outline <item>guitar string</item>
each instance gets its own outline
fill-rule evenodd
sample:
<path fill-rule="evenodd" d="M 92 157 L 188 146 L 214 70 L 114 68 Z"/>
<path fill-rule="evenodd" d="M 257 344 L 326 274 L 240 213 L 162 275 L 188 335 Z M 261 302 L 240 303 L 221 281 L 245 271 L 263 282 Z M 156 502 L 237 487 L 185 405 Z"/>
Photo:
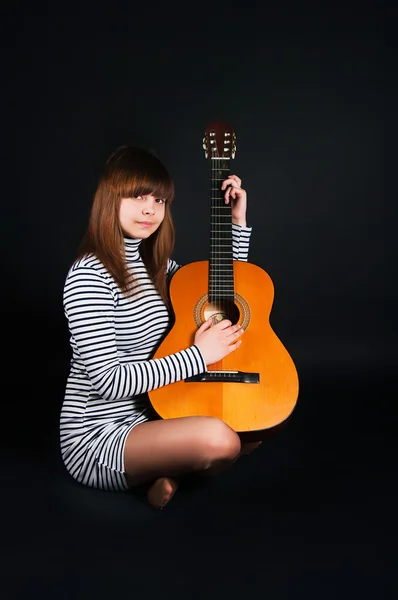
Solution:
<path fill-rule="evenodd" d="M 216 144 L 216 155 L 211 162 L 212 167 L 211 188 L 213 234 L 212 245 L 212 268 L 210 272 L 211 278 L 212 300 L 217 308 L 226 315 L 230 291 L 229 287 L 231 282 L 230 277 L 233 279 L 233 271 L 230 273 L 230 262 L 232 250 L 232 240 L 229 230 L 230 220 L 226 220 L 230 214 L 231 207 L 230 204 L 226 206 L 223 201 L 223 194 L 219 186 L 222 180 L 226 177 L 228 169 L 228 164 L 226 159 L 219 156 Z M 225 249 L 231 243 L 231 248 Z M 225 245 L 221 242 L 229 242 Z"/>
<path fill-rule="evenodd" d="M 213 299 L 216 310 L 221 310 L 220 303 L 218 284 L 218 265 L 220 257 L 219 238 L 219 233 L 217 236 L 218 222 L 218 212 L 217 208 L 218 200 L 218 175 L 220 164 L 219 166 L 218 148 L 217 151 L 217 157 L 213 162 L 212 192 L 213 232 L 213 264 L 212 277 Z"/>
<path fill-rule="evenodd" d="M 220 275 L 219 271 L 221 254 L 220 244 L 221 232 L 221 221 L 219 217 L 219 207 L 220 201 L 219 197 L 220 195 L 219 186 L 221 177 L 219 176 L 221 165 L 219 155 L 214 162 L 215 171 L 213 181 L 213 190 L 214 198 L 213 203 L 214 243 L 215 257 L 213 265 L 213 283 L 216 309 L 222 311 L 221 301 L 221 296 L 220 281 L 219 279 Z"/>
<path fill-rule="evenodd" d="M 229 215 L 230 205 L 226 206 L 223 202 L 223 193 L 219 188 L 221 181 L 227 176 L 227 161 L 219 156 L 218 156 L 213 162 L 213 185 L 212 196 L 214 236 L 213 249 L 213 256 L 212 285 L 214 302 L 221 312 L 226 314 L 228 302 L 227 298 L 229 291 L 228 287 L 230 283 L 229 278 L 231 274 L 229 271 L 230 266 L 229 261 L 224 261 L 224 259 L 230 259 L 230 249 L 225 250 L 226 246 L 225 242 L 232 243 L 228 231 L 229 220 L 226 221 Z M 228 266 L 223 263 L 228 262 Z M 227 272 L 224 272 L 226 268 Z"/>

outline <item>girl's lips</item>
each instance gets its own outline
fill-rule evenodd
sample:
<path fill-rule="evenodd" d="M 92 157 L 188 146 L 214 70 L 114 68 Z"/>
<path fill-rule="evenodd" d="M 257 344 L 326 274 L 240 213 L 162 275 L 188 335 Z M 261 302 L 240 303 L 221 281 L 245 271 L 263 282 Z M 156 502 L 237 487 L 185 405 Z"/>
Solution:
<path fill-rule="evenodd" d="M 149 227 L 152 226 L 153 223 L 151 222 L 139 222 L 140 225 L 145 227 Z"/>

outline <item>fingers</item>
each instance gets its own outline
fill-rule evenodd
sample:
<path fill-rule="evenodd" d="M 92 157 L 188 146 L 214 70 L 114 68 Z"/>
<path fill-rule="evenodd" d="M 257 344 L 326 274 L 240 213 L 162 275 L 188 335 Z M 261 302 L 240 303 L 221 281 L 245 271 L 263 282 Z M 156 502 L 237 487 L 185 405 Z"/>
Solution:
<path fill-rule="evenodd" d="M 218 361 L 240 347 L 242 342 L 241 337 L 244 332 L 244 328 L 238 324 L 233 324 L 228 318 L 221 321 L 212 326 L 212 318 L 208 318 L 199 328 L 195 337 L 195 342 L 205 358 L 206 364 L 212 364 Z"/>
<path fill-rule="evenodd" d="M 221 330 L 223 335 L 224 339 L 228 345 L 232 343 L 230 342 L 241 337 L 244 332 L 244 328 L 239 324 L 233 325 L 231 321 L 226 318 L 212 326 L 212 318 L 210 318 L 206 321 L 199 327 L 198 332 L 204 332 L 212 327 L 213 329 L 217 329 Z"/>
<path fill-rule="evenodd" d="M 240 327 L 238 326 L 233 326 L 231 321 L 227 319 L 222 319 L 224 320 L 219 321 L 214 324 L 213 316 L 212 316 L 202 323 L 202 324 L 198 329 L 198 331 L 204 331 L 209 328 L 213 326 L 218 328 L 221 329 L 225 329 L 228 327 Z"/>
<path fill-rule="evenodd" d="M 243 189 L 237 186 L 233 186 L 232 184 L 227 187 L 224 197 L 227 204 L 228 203 L 230 199 L 234 199 L 238 197 L 239 194 L 242 195 Z"/>
<path fill-rule="evenodd" d="M 199 326 L 198 331 L 202 332 L 203 331 L 207 330 L 207 329 L 211 328 L 212 324 L 212 319 L 211 316 L 208 320 L 204 321 L 200 327 Z"/>
<path fill-rule="evenodd" d="M 223 320 L 218 322 L 215 326 L 216 327 L 217 327 L 220 329 L 225 329 L 232 326 L 232 322 L 231 321 L 227 319 L 223 319 Z"/>
<path fill-rule="evenodd" d="M 236 325 L 231 325 L 230 328 L 231 329 L 230 334 L 231 335 L 235 334 L 237 332 L 243 331 L 243 329 L 240 324 L 234 324 Z"/>
<path fill-rule="evenodd" d="M 232 340 L 236 340 L 240 338 L 244 332 L 244 329 L 240 326 L 235 326 L 233 329 L 232 333 L 228 336 L 228 342 L 230 345 L 231 341 Z"/>
<path fill-rule="evenodd" d="M 244 331 L 243 327 L 238 324 L 234 324 L 236 325 L 231 325 L 223 328 L 223 334 L 225 334 L 225 336 L 224 340 L 228 345 L 229 346 L 236 340 L 237 340 L 243 335 Z"/>
<path fill-rule="evenodd" d="M 225 318 L 215 324 L 213 324 L 213 317 L 209 317 L 199 328 L 199 330 L 205 330 L 213 325 L 214 328 L 225 330 L 225 329 L 230 328 L 231 330 L 228 334 L 232 334 L 238 331 L 243 330 L 242 326 L 239 324 L 232 324 L 231 320 Z"/>
<path fill-rule="evenodd" d="M 236 188 L 240 188 L 241 186 L 242 181 L 241 180 L 238 176 L 234 175 L 229 175 L 227 179 L 223 181 L 221 188 L 223 190 L 224 190 L 229 186 L 231 186 Z"/>
<path fill-rule="evenodd" d="M 234 175 L 229 175 L 229 178 L 233 180 L 237 185 L 237 187 L 241 187 L 241 180 L 238 176 Z"/>
<path fill-rule="evenodd" d="M 246 195 L 246 191 L 241 187 L 241 179 L 234 175 L 232 175 L 222 182 L 221 189 L 223 191 L 225 190 L 224 198 L 227 205 L 234 200 L 244 199 Z"/>
<path fill-rule="evenodd" d="M 224 330 L 224 332 L 228 336 L 234 335 L 235 333 L 239 333 L 239 335 L 244 331 L 240 324 L 235 324 L 233 325 L 231 321 L 227 319 L 225 319 L 217 323 L 215 327 L 217 327 L 220 329 Z"/>
<path fill-rule="evenodd" d="M 232 353 L 234 351 L 238 348 L 239 348 L 243 340 L 239 339 L 234 343 L 229 345 L 228 348 L 228 354 Z"/>

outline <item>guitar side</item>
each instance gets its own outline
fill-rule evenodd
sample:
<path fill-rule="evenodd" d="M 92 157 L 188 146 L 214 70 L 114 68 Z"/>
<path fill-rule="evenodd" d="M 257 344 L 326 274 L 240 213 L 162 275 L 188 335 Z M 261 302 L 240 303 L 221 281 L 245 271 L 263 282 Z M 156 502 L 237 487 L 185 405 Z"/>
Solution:
<path fill-rule="evenodd" d="M 149 392 L 149 399 L 156 412 L 164 419 L 187 416 L 212 416 L 223 420 L 237 432 L 250 432 L 266 430 L 279 424 L 288 418 L 296 405 L 298 394 L 298 375 L 292 358 L 270 325 L 269 319 L 274 298 L 274 288 L 271 278 L 263 269 L 251 263 L 234 260 L 235 302 L 239 309 L 239 321 L 245 329 L 240 347 L 222 360 L 208 367 L 208 371 L 239 371 L 258 375 L 258 383 L 238 383 L 230 381 L 193 382 L 179 381 Z M 207 301 L 209 262 L 204 260 L 182 266 L 171 279 L 170 295 L 175 317 L 173 327 L 158 347 L 153 358 L 160 358 L 187 348 L 194 343 L 194 337 L 199 325 L 205 320 L 204 314 Z"/>

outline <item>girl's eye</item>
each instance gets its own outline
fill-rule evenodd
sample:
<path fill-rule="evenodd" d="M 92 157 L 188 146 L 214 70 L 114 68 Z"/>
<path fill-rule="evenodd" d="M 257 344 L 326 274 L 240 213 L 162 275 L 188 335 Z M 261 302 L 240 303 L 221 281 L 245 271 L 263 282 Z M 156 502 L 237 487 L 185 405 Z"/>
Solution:
<path fill-rule="evenodd" d="M 161 198 L 157 198 L 156 201 L 158 203 L 163 204 L 167 201 L 166 200 Z M 141 196 L 136 196 L 135 199 L 140 201 L 145 199 Z"/>

